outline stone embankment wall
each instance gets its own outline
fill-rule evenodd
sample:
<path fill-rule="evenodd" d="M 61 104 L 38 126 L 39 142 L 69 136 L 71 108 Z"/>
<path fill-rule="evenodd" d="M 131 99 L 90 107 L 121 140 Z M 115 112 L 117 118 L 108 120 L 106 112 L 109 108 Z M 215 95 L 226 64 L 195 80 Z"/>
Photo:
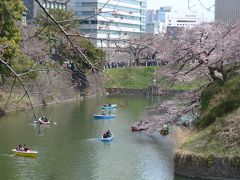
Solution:
<path fill-rule="evenodd" d="M 114 95 L 142 95 L 147 96 L 145 95 L 154 96 L 160 96 L 164 95 L 167 96 L 172 95 L 178 93 L 182 93 L 185 91 L 169 90 L 164 90 L 159 87 L 160 86 L 155 85 L 153 86 L 149 86 L 148 88 L 144 89 L 135 89 L 117 88 L 107 88 L 106 90 L 109 94 Z"/>
<path fill-rule="evenodd" d="M 104 75 L 100 72 L 95 72 L 95 74 L 91 74 L 87 76 L 87 79 L 89 83 L 88 89 L 87 87 L 86 91 L 86 96 L 103 95 L 107 94 L 106 93 L 106 91 L 104 85 Z"/>
<path fill-rule="evenodd" d="M 37 80 L 34 82 L 29 83 L 27 87 L 30 92 L 32 100 L 34 105 L 45 105 L 49 103 L 56 103 L 72 99 L 76 99 L 80 98 L 80 95 L 75 91 L 73 86 L 71 82 L 71 77 L 69 73 L 67 72 L 60 72 L 52 71 L 48 72 L 46 71 L 42 71 L 39 76 Z"/>
<path fill-rule="evenodd" d="M 51 103 L 56 103 L 71 100 L 78 99 L 82 99 L 87 96 L 101 95 L 105 94 L 104 84 L 103 83 L 103 79 L 101 73 L 87 75 L 87 79 L 89 83 L 88 87 L 86 89 L 84 94 L 80 94 L 80 92 L 75 91 L 74 86 L 74 84 L 71 79 L 71 73 L 66 71 L 56 72 L 57 71 L 52 71 L 48 72 L 44 71 L 40 73 L 39 78 L 35 81 L 31 83 L 29 83 L 28 88 L 31 94 L 31 96 L 33 100 L 33 104 L 36 105 L 45 105 Z"/>
<path fill-rule="evenodd" d="M 233 158 L 225 157 L 217 157 L 211 156 L 205 157 L 199 156 L 192 154 L 182 154 L 177 152 L 174 159 L 175 165 L 175 173 L 181 175 L 189 177 L 208 179 L 218 179 L 222 180 L 231 179 L 240 179 L 240 157 L 231 157 Z"/>

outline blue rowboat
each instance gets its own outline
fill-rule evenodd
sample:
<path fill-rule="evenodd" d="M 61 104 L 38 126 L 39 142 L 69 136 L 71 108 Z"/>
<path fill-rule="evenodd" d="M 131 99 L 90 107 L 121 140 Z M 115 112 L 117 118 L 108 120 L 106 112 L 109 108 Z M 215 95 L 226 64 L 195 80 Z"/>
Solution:
<path fill-rule="evenodd" d="M 101 105 L 101 109 L 113 109 L 117 107 L 117 104 L 106 104 L 102 106 Z"/>
<path fill-rule="evenodd" d="M 105 138 L 101 137 L 101 141 L 105 142 L 109 142 L 112 141 L 113 137 L 113 133 L 110 137 Z"/>
<path fill-rule="evenodd" d="M 99 115 L 95 114 L 93 115 L 95 119 L 111 119 L 116 117 L 116 115 Z"/>

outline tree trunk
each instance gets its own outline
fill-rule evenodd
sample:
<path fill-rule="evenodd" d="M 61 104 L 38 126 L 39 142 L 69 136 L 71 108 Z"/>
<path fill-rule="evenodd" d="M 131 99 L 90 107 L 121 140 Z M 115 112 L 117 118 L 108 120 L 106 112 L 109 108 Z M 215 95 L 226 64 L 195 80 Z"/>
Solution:
<path fill-rule="evenodd" d="M 213 67 L 208 67 L 208 70 L 209 68 L 211 78 L 215 81 L 216 80 L 222 80 L 222 79 L 216 76 L 214 72 L 215 71 L 216 71 L 222 74 L 223 76 L 223 80 L 225 80 L 226 76 L 226 75 L 223 70 L 223 68 Z"/>

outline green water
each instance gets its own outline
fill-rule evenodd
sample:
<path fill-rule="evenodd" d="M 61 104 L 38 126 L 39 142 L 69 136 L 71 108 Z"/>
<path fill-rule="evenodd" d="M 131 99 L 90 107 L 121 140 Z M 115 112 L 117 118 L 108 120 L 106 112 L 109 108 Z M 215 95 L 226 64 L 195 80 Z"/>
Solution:
<path fill-rule="evenodd" d="M 160 100 L 155 98 L 153 99 L 142 97 L 129 97 L 122 96 L 118 97 L 108 97 L 89 99 L 82 102 L 71 102 L 49 106 L 43 109 L 36 109 L 39 116 L 44 112 L 49 117 L 52 124 L 48 126 L 42 127 L 40 133 L 38 127 L 33 122 L 32 116 L 31 112 L 20 112 L 12 113 L 0 119 L 0 180 L 88 180 L 170 180 L 174 179 L 173 170 L 172 151 L 168 139 L 159 135 L 149 135 L 137 132 L 134 133 L 130 131 L 129 125 L 137 120 L 146 106 Z M 118 116 L 113 120 L 93 120 L 93 114 L 99 111 L 98 107 L 104 103 L 126 104 L 128 107 L 118 107 L 116 111 L 111 111 Z M 15 148 L 19 143 L 28 145 L 34 150 L 39 152 L 37 158 L 31 158 L 16 156 L 12 154 L 11 149 Z M 108 143 L 103 143 L 99 139 L 102 133 L 109 129 L 114 133 L 114 138 L 112 142 Z"/>

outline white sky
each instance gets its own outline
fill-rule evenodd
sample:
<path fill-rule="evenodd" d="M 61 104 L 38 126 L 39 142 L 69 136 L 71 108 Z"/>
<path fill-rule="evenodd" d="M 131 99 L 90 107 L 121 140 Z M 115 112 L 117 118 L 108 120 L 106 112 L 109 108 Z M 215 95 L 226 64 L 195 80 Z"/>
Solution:
<path fill-rule="evenodd" d="M 198 13 L 199 15 L 202 19 L 202 21 L 214 21 L 214 8 L 215 0 L 151 0 L 147 0 L 147 9 L 154 9 L 156 10 L 163 6 L 170 6 L 172 7 L 172 11 L 184 12 L 188 12 L 190 11 Z M 211 11 L 209 11 L 204 8 L 209 8 L 212 7 L 210 10 Z M 189 11 L 188 5 L 188 1 L 189 1 L 189 6 L 191 7 Z"/>

